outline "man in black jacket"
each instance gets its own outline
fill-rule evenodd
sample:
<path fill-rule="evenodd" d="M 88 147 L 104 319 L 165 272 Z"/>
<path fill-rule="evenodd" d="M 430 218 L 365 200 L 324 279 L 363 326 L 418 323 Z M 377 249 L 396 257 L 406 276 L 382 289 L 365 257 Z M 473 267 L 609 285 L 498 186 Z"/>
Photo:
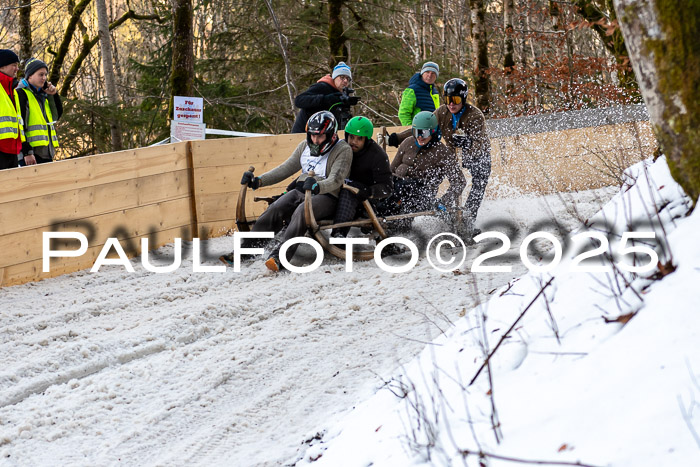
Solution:
<path fill-rule="evenodd" d="M 311 86 L 304 92 L 295 97 L 294 105 L 300 109 L 292 129 L 292 133 L 304 133 L 306 129 L 306 124 L 310 116 L 320 111 L 327 110 L 331 111 L 342 128 L 342 122 L 340 111 L 343 106 L 357 105 L 359 98 L 355 96 L 348 96 L 342 92 L 349 87 L 352 79 L 350 67 L 343 62 L 339 62 L 334 68 L 331 74 L 326 75 Z"/>
<path fill-rule="evenodd" d="M 388 197 L 393 192 L 393 180 L 387 153 L 372 139 L 373 133 L 373 123 L 365 117 L 357 116 L 350 120 L 345 129 L 345 137 L 353 152 L 353 159 L 349 178 L 345 183 L 358 189 L 358 193 L 354 194 L 344 188 L 340 192 L 335 214 L 334 223 L 352 221 L 356 216 L 361 203 L 368 198 L 370 202 Z M 331 235 L 335 237 L 346 237 L 350 227 L 343 227 L 332 231 Z"/>

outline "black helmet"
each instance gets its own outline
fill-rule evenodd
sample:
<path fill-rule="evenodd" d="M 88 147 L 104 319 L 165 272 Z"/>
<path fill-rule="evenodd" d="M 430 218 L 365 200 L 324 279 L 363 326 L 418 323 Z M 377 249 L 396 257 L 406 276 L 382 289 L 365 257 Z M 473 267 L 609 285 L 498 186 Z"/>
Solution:
<path fill-rule="evenodd" d="M 307 143 L 310 149 L 311 156 L 316 157 L 320 156 L 328 152 L 337 141 L 337 134 L 338 124 L 333 114 L 328 111 L 321 111 L 314 114 L 308 119 L 306 127 L 307 139 Z M 326 135 L 326 140 L 320 145 L 314 144 L 311 139 L 311 135 L 320 135 L 322 134 Z"/>
<path fill-rule="evenodd" d="M 465 103 L 467 98 L 468 92 L 468 86 L 464 80 L 458 78 L 454 78 L 447 81 L 444 85 L 443 90 L 444 88 L 443 96 L 446 98 L 445 101 L 448 102 L 451 100 L 447 97 L 460 97 L 462 101 L 454 103 Z M 453 102 L 457 99 L 454 99 Z"/>

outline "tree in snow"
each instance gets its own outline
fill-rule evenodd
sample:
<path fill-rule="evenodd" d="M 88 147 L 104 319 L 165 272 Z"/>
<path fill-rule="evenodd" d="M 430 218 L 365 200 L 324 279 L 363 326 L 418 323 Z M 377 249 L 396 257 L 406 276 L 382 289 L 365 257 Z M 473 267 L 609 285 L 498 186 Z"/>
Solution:
<path fill-rule="evenodd" d="M 671 173 L 696 204 L 700 193 L 700 84 L 700 2 L 677 2 L 673 0 L 614 0 L 617 14 L 641 92 L 648 109 L 652 123 L 662 151 L 666 154 Z"/>

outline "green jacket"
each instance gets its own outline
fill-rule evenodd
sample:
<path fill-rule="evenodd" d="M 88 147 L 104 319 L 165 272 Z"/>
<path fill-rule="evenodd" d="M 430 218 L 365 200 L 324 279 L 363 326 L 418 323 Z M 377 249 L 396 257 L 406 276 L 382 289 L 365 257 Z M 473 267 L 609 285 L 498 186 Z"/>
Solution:
<path fill-rule="evenodd" d="M 410 126 L 415 115 L 423 110 L 434 112 L 440 105 L 440 96 L 436 84 L 430 85 L 422 81 L 420 73 L 414 74 L 409 82 L 409 87 L 404 90 L 398 113 L 399 118 L 402 126 Z M 415 95 L 417 90 L 420 94 L 419 96 Z"/>

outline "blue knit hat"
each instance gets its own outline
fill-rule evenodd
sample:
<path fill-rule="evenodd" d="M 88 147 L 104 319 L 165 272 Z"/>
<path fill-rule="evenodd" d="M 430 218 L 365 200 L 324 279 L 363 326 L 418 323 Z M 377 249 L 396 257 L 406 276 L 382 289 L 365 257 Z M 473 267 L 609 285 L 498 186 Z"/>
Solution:
<path fill-rule="evenodd" d="M 436 63 L 432 62 L 428 62 L 424 63 L 421 69 L 421 75 L 426 72 L 430 71 L 434 72 L 438 77 L 439 75 L 439 67 Z"/>
<path fill-rule="evenodd" d="M 339 76 L 346 76 L 352 79 L 351 71 L 349 66 L 344 62 L 340 61 L 334 68 L 331 76 L 334 79 Z"/>
<path fill-rule="evenodd" d="M 16 63 L 19 63 L 19 58 L 12 50 L 8 49 L 0 49 L 0 67 L 2 67 Z"/>

